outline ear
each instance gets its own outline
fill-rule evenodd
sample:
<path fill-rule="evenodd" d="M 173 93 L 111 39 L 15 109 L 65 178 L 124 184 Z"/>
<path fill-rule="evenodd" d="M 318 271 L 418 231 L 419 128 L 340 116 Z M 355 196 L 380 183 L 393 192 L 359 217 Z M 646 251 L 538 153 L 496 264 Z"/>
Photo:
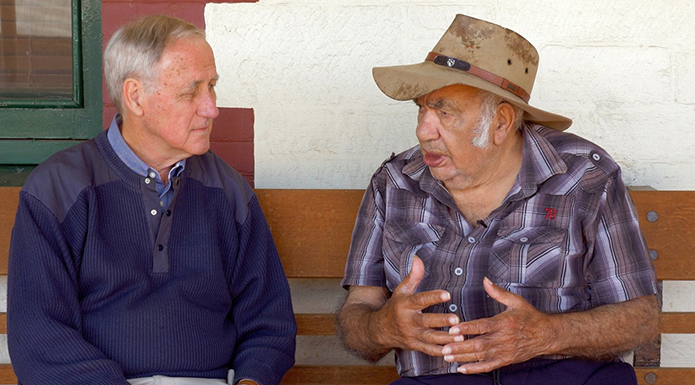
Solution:
<path fill-rule="evenodd" d="M 123 94 L 123 98 L 122 103 L 124 108 L 131 114 L 135 116 L 142 116 L 144 113 L 144 109 L 142 104 L 146 96 L 145 93 L 144 86 L 140 80 L 132 78 L 128 78 L 124 81 L 122 90 Z"/>
<path fill-rule="evenodd" d="M 496 123 L 493 134 L 493 141 L 495 145 L 501 145 L 506 140 L 509 135 L 514 133 L 516 129 L 514 123 L 516 120 L 516 110 L 512 105 L 506 102 L 502 102 L 498 107 L 496 116 L 495 117 L 493 125 Z"/>

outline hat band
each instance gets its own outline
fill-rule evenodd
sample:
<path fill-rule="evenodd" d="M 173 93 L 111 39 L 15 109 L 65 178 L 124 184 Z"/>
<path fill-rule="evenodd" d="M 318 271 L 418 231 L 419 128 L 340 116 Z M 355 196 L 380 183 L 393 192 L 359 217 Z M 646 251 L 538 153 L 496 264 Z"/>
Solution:
<path fill-rule="evenodd" d="M 465 61 L 431 52 L 427 56 L 426 61 L 431 61 L 438 65 L 461 70 L 486 81 L 498 86 L 522 99 L 526 104 L 530 100 L 530 96 L 524 89 L 504 78 L 475 66 Z"/>

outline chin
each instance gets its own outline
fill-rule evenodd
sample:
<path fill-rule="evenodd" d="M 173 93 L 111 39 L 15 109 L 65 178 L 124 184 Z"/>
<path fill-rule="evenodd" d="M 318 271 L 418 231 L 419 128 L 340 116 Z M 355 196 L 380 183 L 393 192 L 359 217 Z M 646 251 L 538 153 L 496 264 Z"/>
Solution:
<path fill-rule="evenodd" d="M 188 153 L 192 155 L 201 155 L 206 153 L 210 148 L 210 143 L 208 140 L 207 143 L 202 143 L 189 149 Z"/>

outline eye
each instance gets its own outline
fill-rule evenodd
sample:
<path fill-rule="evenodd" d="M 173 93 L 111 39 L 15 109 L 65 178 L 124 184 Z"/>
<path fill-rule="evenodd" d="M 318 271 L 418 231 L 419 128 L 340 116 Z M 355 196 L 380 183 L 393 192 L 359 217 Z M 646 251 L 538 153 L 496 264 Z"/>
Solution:
<path fill-rule="evenodd" d="M 437 110 L 438 115 L 442 118 L 447 118 L 451 116 L 452 115 L 443 110 Z"/>

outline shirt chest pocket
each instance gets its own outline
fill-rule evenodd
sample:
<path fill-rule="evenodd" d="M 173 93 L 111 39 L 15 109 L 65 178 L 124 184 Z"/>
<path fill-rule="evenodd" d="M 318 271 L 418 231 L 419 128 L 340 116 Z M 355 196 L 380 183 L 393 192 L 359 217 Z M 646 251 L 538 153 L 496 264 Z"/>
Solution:
<path fill-rule="evenodd" d="M 489 272 L 494 281 L 520 286 L 541 287 L 556 287 L 560 286 L 563 265 L 567 249 L 565 245 L 567 233 L 565 229 L 549 227 L 530 227 L 522 229 L 515 228 L 511 229 L 500 228 L 498 235 L 491 249 L 489 265 Z"/>
<path fill-rule="evenodd" d="M 429 271 L 428 266 L 432 263 L 437 245 L 444 232 L 443 227 L 426 223 L 410 223 L 386 222 L 384 227 L 383 248 L 382 249 L 385 261 L 385 267 L 387 278 L 387 282 L 390 287 L 393 279 L 399 282 L 406 277 L 412 265 L 413 256 L 416 255 L 422 259 L 425 266 L 425 280 L 429 275 Z"/>

